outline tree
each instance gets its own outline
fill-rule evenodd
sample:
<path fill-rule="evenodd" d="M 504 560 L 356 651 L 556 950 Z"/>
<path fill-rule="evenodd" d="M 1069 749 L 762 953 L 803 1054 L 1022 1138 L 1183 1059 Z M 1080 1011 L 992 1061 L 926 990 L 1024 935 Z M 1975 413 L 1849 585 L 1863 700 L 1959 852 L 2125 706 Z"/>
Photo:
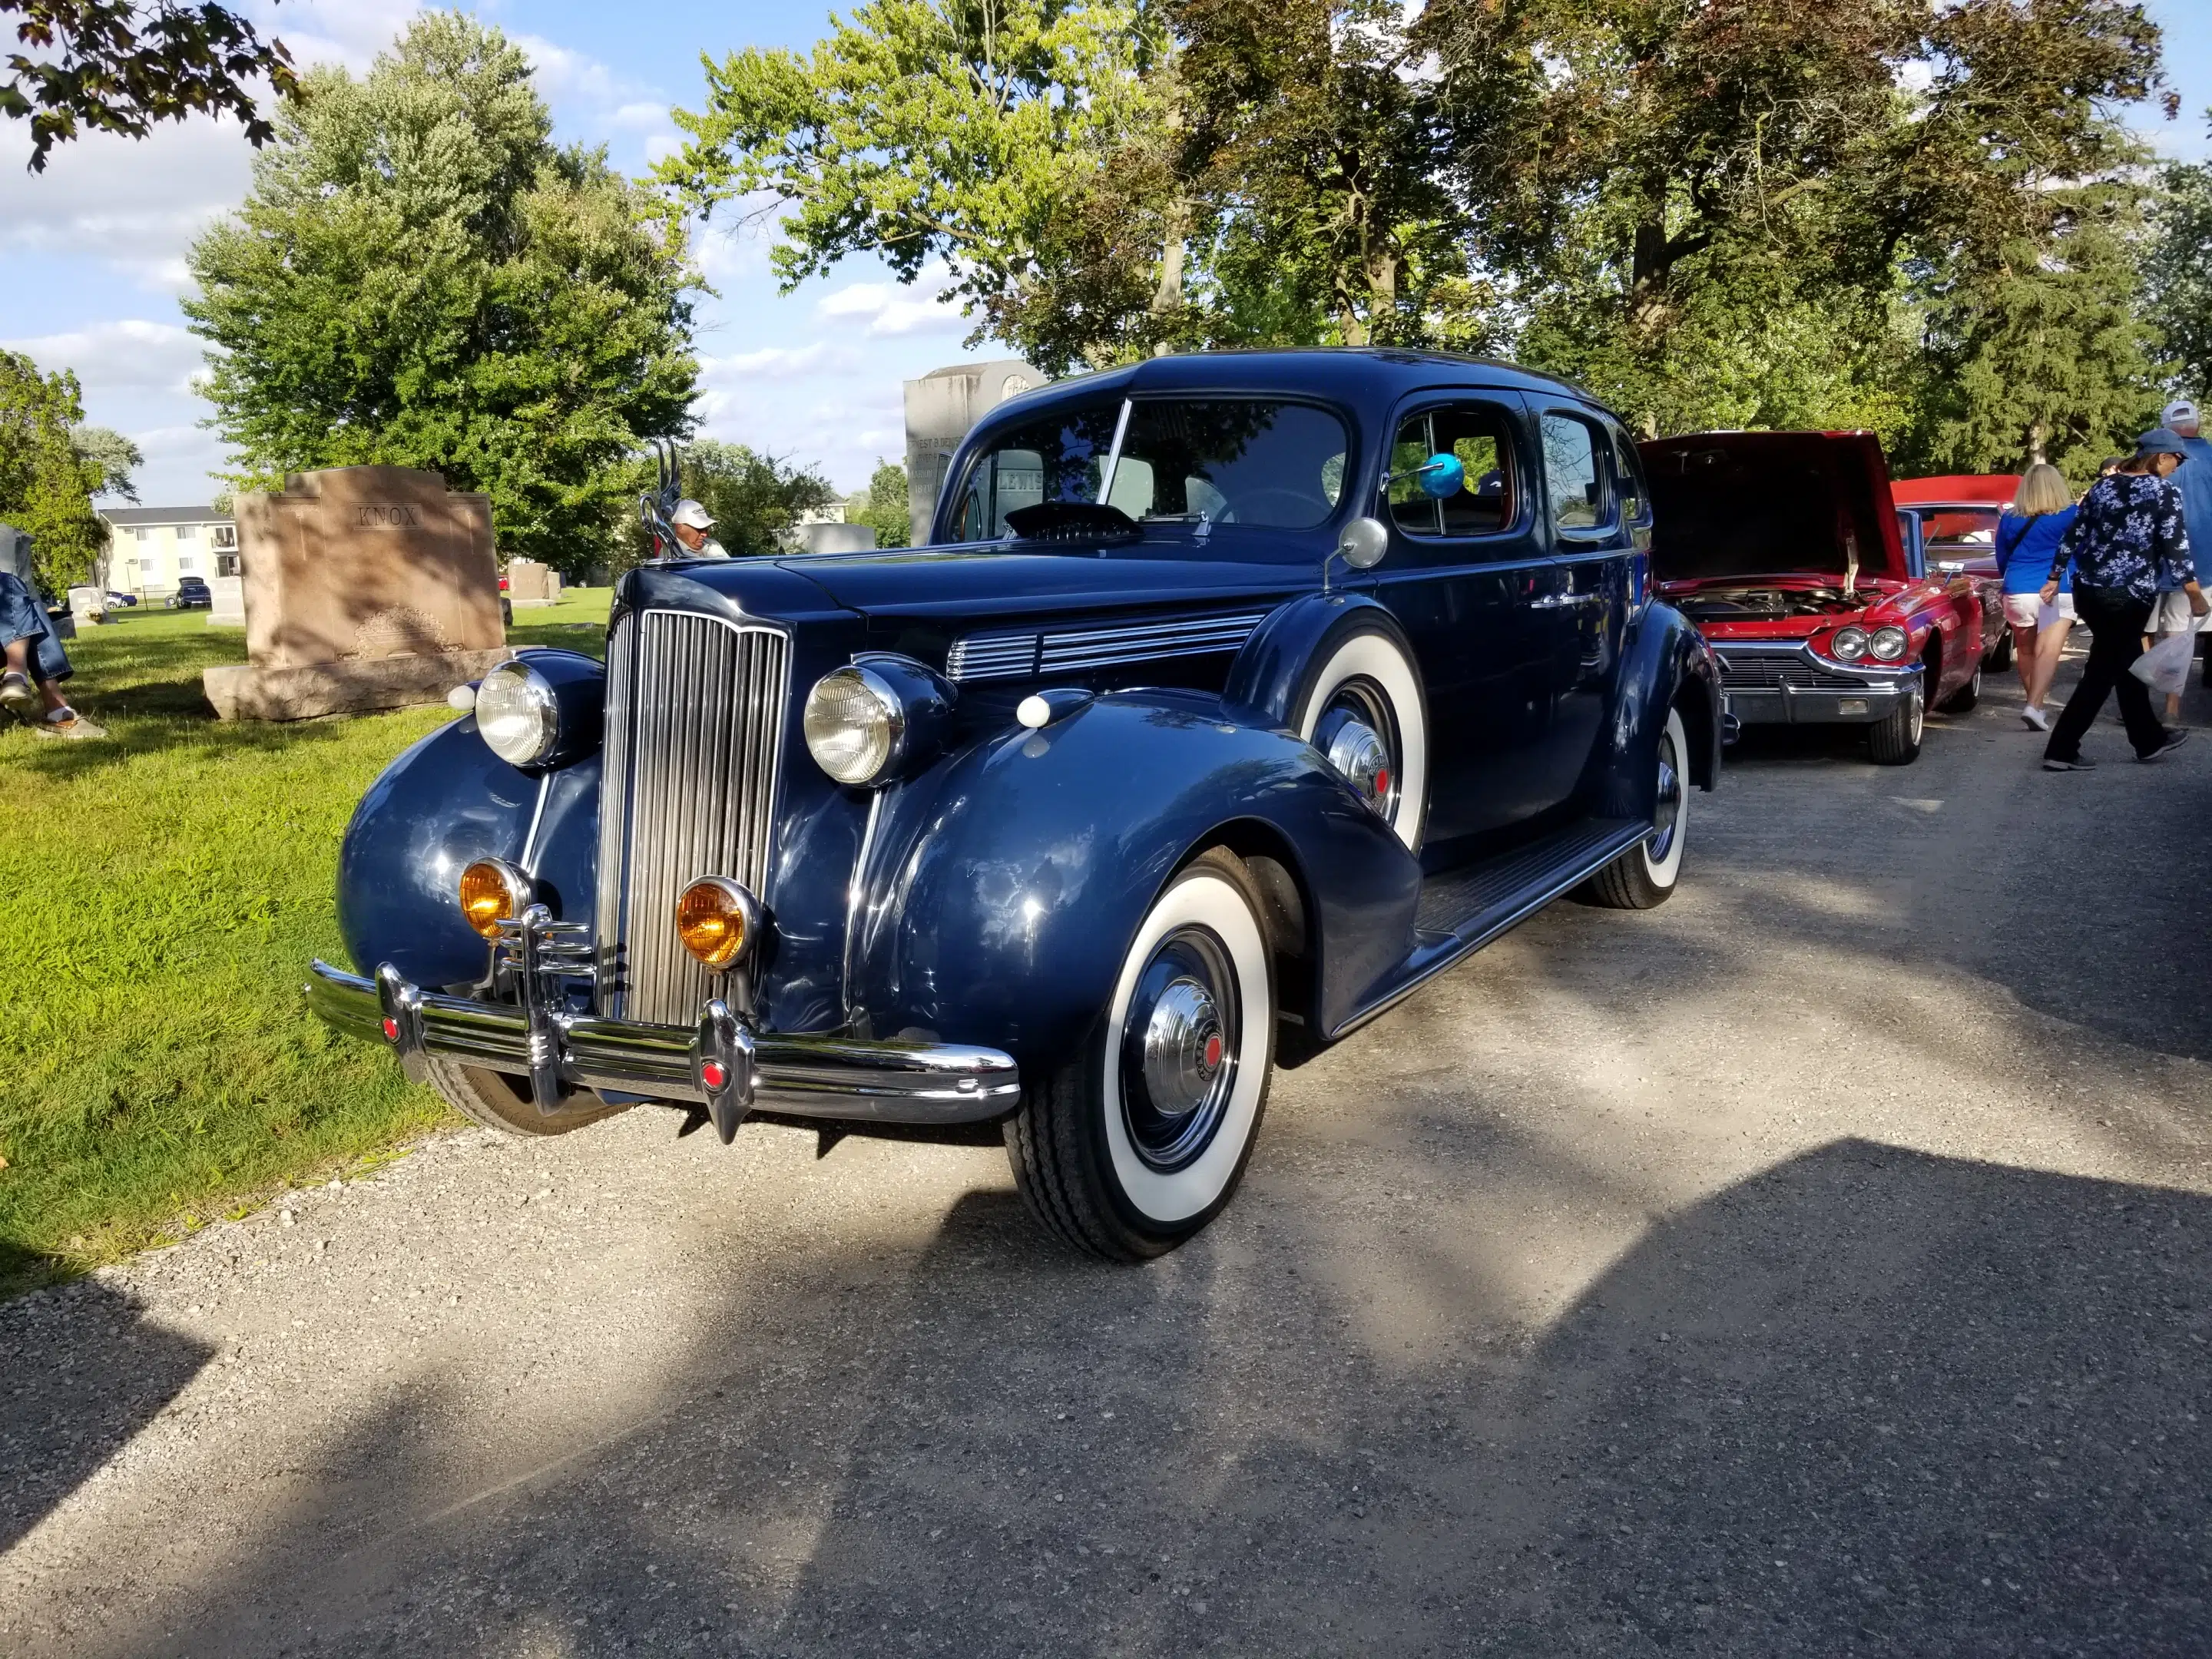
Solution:
<path fill-rule="evenodd" d="M 912 535 L 908 475 L 902 465 L 878 459 L 866 490 L 853 496 L 848 503 L 848 522 L 870 526 L 877 532 L 877 545 L 885 549 L 908 545 Z"/>
<path fill-rule="evenodd" d="M 2212 163 L 2172 164 L 2161 170 L 2161 192 L 2153 213 L 2154 238 L 2145 262 L 2146 317 L 2162 334 L 2166 355 L 2172 362 L 2172 388 L 2200 401 L 2212 395 Z"/>
<path fill-rule="evenodd" d="M 88 578 L 106 543 L 106 528 L 92 507 L 90 495 L 104 483 L 100 468 L 82 458 L 71 441 L 71 428 L 82 419 L 81 392 L 73 373 L 42 374 L 29 357 L 0 349 L 0 520 L 33 537 L 34 562 L 41 586 L 53 597 Z"/>
<path fill-rule="evenodd" d="M 715 520 L 714 536 L 732 556 L 765 555 L 781 551 L 776 533 L 796 526 L 802 513 L 828 507 L 838 500 L 834 489 L 815 467 L 793 467 L 784 459 L 760 453 L 743 445 L 703 440 L 692 444 L 681 456 L 680 467 L 685 494 L 701 501 Z"/>
<path fill-rule="evenodd" d="M 275 137 L 275 131 L 260 113 L 250 82 L 263 78 L 280 97 L 296 98 L 300 85 L 281 40 L 261 40 L 251 23 L 221 6 L 154 0 L 149 11 L 141 0 L 0 0 L 0 17 L 15 16 L 18 46 L 52 54 L 33 58 L 21 49 L 7 56 L 8 79 L 0 84 L 0 114 L 30 120 L 32 172 L 43 171 L 52 147 L 77 137 L 80 125 L 144 138 L 154 123 L 200 112 L 233 114 L 257 148 Z"/>
<path fill-rule="evenodd" d="M 656 173 L 677 202 L 708 217 L 731 203 L 745 219 L 775 222 L 778 240 L 771 260 L 787 290 L 854 254 L 877 254 L 909 283 L 936 265 L 947 273 L 945 294 L 981 313 L 990 331 L 1023 349 L 1035 334 L 1051 368 L 1111 358 L 1124 348 L 1158 291 L 1164 242 L 1109 234 L 1103 240 L 1119 263 L 1098 283 L 1099 228 L 1082 207 L 1115 156 L 1166 118 L 1158 85 L 1150 76 L 1166 45 L 1155 8 L 1146 0 L 866 0 L 806 57 L 752 48 L 705 64 L 709 91 L 702 112 L 675 112 L 690 141 Z M 1054 303 L 1039 307 L 1038 290 L 1065 275 L 1073 278 Z"/>
<path fill-rule="evenodd" d="M 81 425 L 72 428 L 70 436 L 72 447 L 80 460 L 95 470 L 100 481 L 94 488 L 94 493 L 114 495 L 134 504 L 139 500 L 132 475 L 143 463 L 143 455 L 136 443 L 125 435 L 104 427 Z"/>
<path fill-rule="evenodd" d="M 421 16 L 360 81 L 336 68 L 312 72 L 302 105 L 281 112 L 278 142 L 257 160 L 253 188 L 240 211 L 203 236 L 188 256 L 200 292 L 183 307 L 210 347 L 209 396 L 241 470 L 232 482 L 253 488 L 295 470 L 362 463 L 439 470 L 453 487 L 487 492 L 502 554 L 531 556 L 574 574 L 608 556 L 635 486 L 629 458 L 644 438 L 686 432 L 696 373 L 688 292 L 696 286 L 682 236 L 645 192 L 610 169 L 603 150 L 556 147 L 526 58 L 497 31 L 458 14 Z"/>

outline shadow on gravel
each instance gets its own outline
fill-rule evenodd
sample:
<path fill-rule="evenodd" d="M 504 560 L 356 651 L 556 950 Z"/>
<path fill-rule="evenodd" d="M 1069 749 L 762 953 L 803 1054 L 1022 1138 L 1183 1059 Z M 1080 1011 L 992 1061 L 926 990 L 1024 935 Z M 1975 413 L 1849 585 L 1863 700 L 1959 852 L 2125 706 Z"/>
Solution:
<path fill-rule="evenodd" d="M 0 1559 L 53 1508 L 110 1461 L 176 1397 L 215 1353 L 204 1343 L 149 1325 L 138 1304 L 94 1279 L 15 1301 L 8 1309 L 9 1352 L 0 1370 Z"/>
<path fill-rule="evenodd" d="M 1547 1332 L 1516 1348 L 1455 1322 L 1404 1344 L 1362 1340 L 1361 1302 L 1441 1269 L 1423 1225 L 1347 1229 L 1322 1212 L 1270 1202 L 1152 1268 L 1123 1271 L 1042 1255 L 1008 1195 L 975 1193 L 957 1205 L 929 1251 L 879 1259 L 851 1243 L 777 1271 L 778 1293 L 728 1309 L 678 1374 L 641 1379 L 628 1421 L 577 1433 L 558 1455 L 461 1490 L 439 1468 L 471 1425 L 438 1397 L 398 1400 L 301 1481 L 311 1500 L 265 1520 L 259 1553 L 240 1575 L 149 1612 L 142 1653 L 714 1654 L 1267 1652 L 2172 1654 L 2198 1652 L 2212 1608 L 2212 1385 L 2207 1385 L 2212 1201 L 2160 1190 L 2021 1171 L 1844 1141 L 1756 1176 L 1650 1229 Z M 1449 1274 L 1424 1296 L 1471 1294 Z"/>

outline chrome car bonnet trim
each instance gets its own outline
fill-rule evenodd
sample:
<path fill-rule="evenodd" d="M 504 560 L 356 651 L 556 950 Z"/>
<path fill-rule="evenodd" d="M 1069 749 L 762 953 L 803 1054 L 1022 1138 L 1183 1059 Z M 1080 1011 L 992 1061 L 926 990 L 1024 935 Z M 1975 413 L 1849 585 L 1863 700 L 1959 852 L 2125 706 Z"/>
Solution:
<path fill-rule="evenodd" d="M 496 1071 L 526 1076 L 532 1069 L 533 1034 L 551 1042 L 550 1061 L 564 1083 L 684 1104 L 708 1105 L 714 1092 L 702 1083 L 699 1026 L 648 1025 L 567 1012 L 529 1018 L 521 1007 L 489 1004 L 414 988 L 387 966 L 374 981 L 316 960 L 306 990 L 311 1011 L 335 1029 L 397 1048 L 404 1058 L 427 1053 Z M 1017 1103 L 1021 1087 L 1016 1062 L 1002 1051 L 975 1046 L 899 1041 L 861 1041 L 829 1033 L 790 1035 L 750 1031 L 752 1109 L 805 1116 L 927 1125 L 981 1122 L 1006 1115 Z M 398 1042 L 388 1041 L 382 1025 L 388 999 L 410 1012 Z"/>

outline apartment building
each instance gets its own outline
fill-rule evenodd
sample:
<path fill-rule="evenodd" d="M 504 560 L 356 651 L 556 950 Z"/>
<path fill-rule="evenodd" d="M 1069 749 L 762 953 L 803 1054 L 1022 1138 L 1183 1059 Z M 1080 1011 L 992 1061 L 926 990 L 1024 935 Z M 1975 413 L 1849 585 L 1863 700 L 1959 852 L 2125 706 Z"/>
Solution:
<path fill-rule="evenodd" d="M 111 531 L 106 586 L 114 591 L 135 593 L 147 602 L 159 602 L 174 591 L 179 576 L 196 575 L 204 578 L 239 574 L 237 532 L 234 520 L 207 505 L 166 507 L 123 507 L 101 509 L 100 515 Z"/>

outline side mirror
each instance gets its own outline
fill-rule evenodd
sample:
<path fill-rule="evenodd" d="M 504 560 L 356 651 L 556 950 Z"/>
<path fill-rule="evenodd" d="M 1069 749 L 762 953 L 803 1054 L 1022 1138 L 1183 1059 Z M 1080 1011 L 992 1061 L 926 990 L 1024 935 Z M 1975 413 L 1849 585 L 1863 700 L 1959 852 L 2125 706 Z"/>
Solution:
<path fill-rule="evenodd" d="M 1388 550 L 1388 530 L 1377 519 L 1363 515 L 1348 521 L 1340 537 L 1336 552 L 1348 568 L 1358 570 L 1370 569 L 1382 560 Z"/>
<path fill-rule="evenodd" d="M 1364 571 L 1380 563 L 1388 550 L 1389 532 L 1385 526 L 1375 518 L 1364 515 L 1352 519 L 1343 528 L 1337 547 L 1322 561 L 1322 592 L 1328 592 L 1328 563 L 1340 557 L 1349 569 Z"/>

